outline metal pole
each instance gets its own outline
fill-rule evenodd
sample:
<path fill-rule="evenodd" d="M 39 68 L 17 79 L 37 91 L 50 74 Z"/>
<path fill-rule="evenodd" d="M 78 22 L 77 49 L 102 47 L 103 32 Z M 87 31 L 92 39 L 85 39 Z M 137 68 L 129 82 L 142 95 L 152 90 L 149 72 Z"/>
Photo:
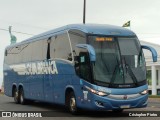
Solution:
<path fill-rule="evenodd" d="M 153 64 L 151 67 L 152 72 L 151 70 L 152 74 L 151 72 L 152 77 L 151 75 L 152 79 L 152 95 L 157 95 L 157 87 L 156 89 L 157 86 L 156 81 L 157 83 L 156 74 L 156 68 Z"/>
<path fill-rule="evenodd" d="M 86 0 L 84 0 L 84 4 L 83 15 L 83 24 L 85 24 L 85 20 L 86 12 Z"/>

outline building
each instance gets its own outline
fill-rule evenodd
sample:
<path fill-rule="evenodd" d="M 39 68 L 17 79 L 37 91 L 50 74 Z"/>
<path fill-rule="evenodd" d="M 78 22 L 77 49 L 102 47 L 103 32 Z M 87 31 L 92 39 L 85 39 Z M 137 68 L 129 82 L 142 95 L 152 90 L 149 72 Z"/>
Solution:
<path fill-rule="evenodd" d="M 152 47 L 156 49 L 158 56 L 157 62 L 154 63 L 152 60 L 152 55 L 150 51 L 144 49 L 143 51 L 145 56 L 147 69 L 147 77 L 149 88 L 149 93 L 153 95 L 160 95 L 160 45 L 155 44 L 147 42 L 141 41 L 140 40 L 142 46 L 143 45 L 147 45 Z"/>

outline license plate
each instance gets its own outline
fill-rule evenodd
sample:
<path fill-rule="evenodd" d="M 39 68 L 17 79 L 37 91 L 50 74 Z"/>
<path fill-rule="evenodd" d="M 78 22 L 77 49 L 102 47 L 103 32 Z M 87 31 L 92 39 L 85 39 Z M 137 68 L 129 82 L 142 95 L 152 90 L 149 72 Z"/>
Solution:
<path fill-rule="evenodd" d="M 130 105 L 121 105 L 120 108 L 124 109 L 129 108 L 130 108 Z"/>

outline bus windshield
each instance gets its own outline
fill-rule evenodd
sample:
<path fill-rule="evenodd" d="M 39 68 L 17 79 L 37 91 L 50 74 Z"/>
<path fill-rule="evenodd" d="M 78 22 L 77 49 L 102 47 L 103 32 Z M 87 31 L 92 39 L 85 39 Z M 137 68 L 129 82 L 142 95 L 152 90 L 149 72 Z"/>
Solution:
<path fill-rule="evenodd" d="M 128 87 L 135 87 L 141 83 L 147 82 L 146 81 L 145 61 L 144 58 L 143 53 L 141 49 L 140 45 L 136 37 L 114 37 L 94 36 L 89 36 L 88 39 L 89 44 L 90 44 L 94 47 L 96 54 L 96 60 L 92 67 L 93 69 L 93 75 L 94 83 L 99 85 L 111 87 L 123 87 L 121 88 Z"/>

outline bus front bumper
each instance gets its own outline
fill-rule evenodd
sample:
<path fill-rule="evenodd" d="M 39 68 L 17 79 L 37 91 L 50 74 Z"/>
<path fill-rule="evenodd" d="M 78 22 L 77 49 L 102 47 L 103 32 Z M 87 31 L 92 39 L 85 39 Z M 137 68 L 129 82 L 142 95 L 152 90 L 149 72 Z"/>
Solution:
<path fill-rule="evenodd" d="M 93 110 L 113 110 L 124 109 L 139 108 L 146 107 L 148 102 L 147 99 L 148 101 L 148 94 L 144 95 L 142 95 L 138 97 L 129 99 L 123 98 L 125 99 L 115 99 L 107 97 L 108 96 L 103 97 L 95 95 L 94 96 L 92 100 L 89 99 L 81 101 L 81 106 L 84 106 L 82 107 L 87 108 Z"/>

